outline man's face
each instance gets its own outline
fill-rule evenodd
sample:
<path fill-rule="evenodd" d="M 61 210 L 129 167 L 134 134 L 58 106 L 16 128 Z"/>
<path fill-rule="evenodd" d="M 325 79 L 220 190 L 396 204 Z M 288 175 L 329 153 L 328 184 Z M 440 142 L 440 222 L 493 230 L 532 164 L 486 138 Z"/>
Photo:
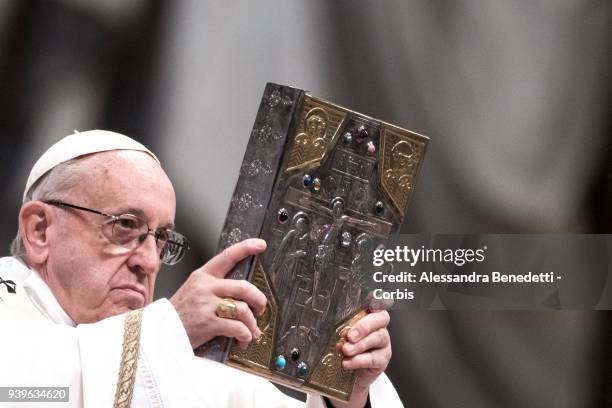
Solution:
<path fill-rule="evenodd" d="M 73 209 L 53 207 L 48 230 L 49 254 L 42 275 L 65 311 L 77 324 L 92 322 L 142 307 L 152 301 L 155 281 L 160 267 L 160 260 L 154 237 L 150 234 L 138 248 L 130 250 L 111 243 L 102 232 L 102 224 L 109 222 L 107 217 Z M 171 182 L 159 165 L 147 153 L 123 150 L 100 153 L 86 158 L 88 170 L 77 186 L 64 201 L 73 204 L 116 215 L 128 213 L 138 216 L 146 221 L 150 229 L 172 228 L 175 215 L 175 195 Z"/>

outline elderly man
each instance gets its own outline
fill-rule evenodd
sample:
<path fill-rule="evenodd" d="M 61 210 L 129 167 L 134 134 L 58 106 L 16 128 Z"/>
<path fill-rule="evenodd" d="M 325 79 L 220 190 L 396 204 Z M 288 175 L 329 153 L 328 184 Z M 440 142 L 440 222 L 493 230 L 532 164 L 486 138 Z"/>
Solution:
<path fill-rule="evenodd" d="M 114 406 L 161 407 L 256 407 L 301 406 L 301 402 L 287 397 L 265 380 L 195 356 L 192 349 L 219 335 L 233 337 L 243 346 L 260 335 L 255 316 L 264 312 L 266 297 L 249 282 L 223 279 L 233 266 L 243 258 L 264 252 L 267 243 L 258 239 L 246 240 L 229 248 L 192 273 L 172 298 L 153 301 L 154 286 L 161 263 L 172 264 L 179 262 L 188 247 L 186 238 L 174 231 L 175 194 L 171 183 L 154 154 L 137 142 L 120 134 L 104 131 L 89 131 L 68 136 L 51 147 L 36 163 L 27 182 L 19 218 L 19 231 L 12 248 L 13 257 L 0 258 L 0 348 L 3 353 L 0 374 L 0 386 L 50 386 L 69 387 L 70 401 L 67 406 L 105 407 Z M 387 312 L 376 312 L 364 317 L 348 334 L 348 340 L 343 347 L 345 369 L 359 370 L 354 392 L 348 407 L 377 406 L 402 406 L 394 390 L 383 373 L 392 353 L 387 328 L 389 318 Z M 224 298 L 235 298 L 238 312 L 234 319 L 218 317 L 215 311 Z M 306 406 L 317 407 L 345 405 L 309 395 Z"/>

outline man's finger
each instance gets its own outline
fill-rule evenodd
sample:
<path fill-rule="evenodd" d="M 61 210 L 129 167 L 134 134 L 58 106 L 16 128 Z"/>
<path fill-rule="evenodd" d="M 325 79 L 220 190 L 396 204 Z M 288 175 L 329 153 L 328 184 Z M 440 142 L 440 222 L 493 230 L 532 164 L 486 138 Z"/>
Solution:
<path fill-rule="evenodd" d="M 390 343 L 390 339 L 388 331 L 384 327 L 371 333 L 356 343 L 352 343 L 346 342 L 342 347 L 342 351 L 345 356 L 350 357 L 360 354 L 373 349 L 381 349 L 387 347 Z"/>
<path fill-rule="evenodd" d="M 238 341 L 244 343 L 249 343 L 253 338 L 251 331 L 249 329 L 242 321 L 229 319 L 218 318 L 218 334 L 222 336 L 234 338 Z"/>
<path fill-rule="evenodd" d="M 348 333 L 347 338 L 351 343 L 355 343 L 375 331 L 382 328 L 386 328 L 390 320 L 390 317 L 387 311 L 379 311 L 370 313 L 358 321 Z"/>
<path fill-rule="evenodd" d="M 245 350 L 248 348 L 249 342 L 246 342 L 236 341 L 236 343 L 240 349 Z"/>
<path fill-rule="evenodd" d="M 217 255 L 204 265 L 203 270 L 210 274 L 219 278 L 223 278 L 237 263 L 249 256 L 261 254 L 266 248 L 266 244 L 264 240 L 256 238 L 253 238 L 242 241 L 227 248 Z"/>
<path fill-rule="evenodd" d="M 252 337 L 258 337 L 261 333 L 257 325 L 257 323 L 252 311 L 246 303 L 241 301 L 235 301 L 237 309 L 237 313 L 235 319 L 233 319 L 241 322 L 248 328 L 251 333 Z"/>
<path fill-rule="evenodd" d="M 215 283 L 214 293 L 221 298 L 228 297 L 246 302 L 255 312 L 258 316 L 264 313 L 267 300 L 264 294 L 253 284 L 245 280 L 224 279 Z"/>
<path fill-rule="evenodd" d="M 378 349 L 368 352 L 359 354 L 352 357 L 343 359 L 342 365 L 344 369 L 350 370 L 365 369 L 376 370 L 382 372 L 387 366 L 391 357 L 391 348 L 388 347 L 383 349 Z"/>

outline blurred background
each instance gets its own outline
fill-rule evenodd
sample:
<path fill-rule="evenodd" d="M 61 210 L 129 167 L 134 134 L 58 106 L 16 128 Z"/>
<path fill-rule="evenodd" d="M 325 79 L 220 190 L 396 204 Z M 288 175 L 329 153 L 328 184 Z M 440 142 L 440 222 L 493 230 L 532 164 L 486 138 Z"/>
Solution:
<path fill-rule="evenodd" d="M 178 193 L 177 225 L 190 239 L 194 248 L 185 262 L 161 272 L 157 297 L 170 296 L 190 272 L 213 255 L 263 89 L 268 81 L 310 90 L 311 94 L 432 137 L 405 232 L 445 233 L 479 233 L 612 232 L 612 2 L 605 0 L 466 0 L 302 1 L 104 0 L 0 0 L 0 189 L 4 204 L 0 219 L 0 243 L 5 255 L 15 233 L 22 192 L 30 167 L 48 146 L 74 130 L 101 128 L 124 133 L 146 144 L 158 154 Z M 609 312 L 432 312 L 395 310 L 391 326 L 395 356 L 387 371 L 407 407 L 612 407 L 612 332 Z"/>

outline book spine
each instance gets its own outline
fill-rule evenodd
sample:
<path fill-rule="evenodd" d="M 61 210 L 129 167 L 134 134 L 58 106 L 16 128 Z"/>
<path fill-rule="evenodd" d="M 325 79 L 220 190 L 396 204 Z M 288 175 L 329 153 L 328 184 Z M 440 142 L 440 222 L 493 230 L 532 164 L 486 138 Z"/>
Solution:
<path fill-rule="evenodd" d="M 217 248 L 217 254 L 232 245 L 249 238 L 260 237 L 268 206 L 284 155 L 285 146 L 289 139 L 294 123 L 294 114 L 301 104 L 305 91 L 295 88 L 268 83 L 264 92 L 242 163 L 237 183 L 233 194 Z M 218 337 L 196 349 L 196 355 L 223 362 L 228 350 L 230 339 L 222 337 Z M 227 276 L 234 279 L 247 279 L 252 268 L 253 257 L 249 257 L 236 265 Z"/>

